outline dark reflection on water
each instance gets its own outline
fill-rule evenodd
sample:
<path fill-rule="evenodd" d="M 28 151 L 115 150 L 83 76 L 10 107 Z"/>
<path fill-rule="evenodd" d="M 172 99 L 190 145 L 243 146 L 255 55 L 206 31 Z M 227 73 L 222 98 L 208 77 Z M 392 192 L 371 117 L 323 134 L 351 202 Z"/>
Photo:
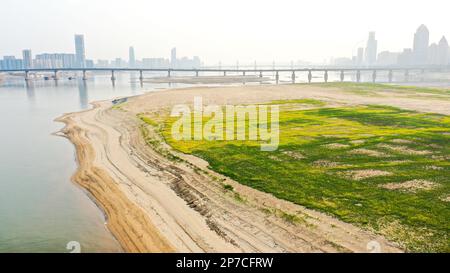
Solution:
<path fill-rule="evenodd" d="M 88 107 L 89 98 L 88 95 L 88 89 L 86 81 L 82 80 L 78 80 L 77 83 L 79 94 L 80 108 L 83 109 Z"/>

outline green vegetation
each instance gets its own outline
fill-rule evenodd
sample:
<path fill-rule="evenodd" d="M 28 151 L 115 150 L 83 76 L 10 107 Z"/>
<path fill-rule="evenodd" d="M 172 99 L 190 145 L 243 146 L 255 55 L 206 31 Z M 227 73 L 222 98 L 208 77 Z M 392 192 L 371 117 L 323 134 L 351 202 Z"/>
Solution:
<path fill-rule="evenodd" d="M 225 190 L 232 191 L 234 190 L 233 186 L 228 184 L 226 184 L 223 186 Z"/>
<path fill-rule="evenodd" d="M 171 125 L 176 119 L 166 118 L 160 131 L 168 144 L 179 151 L 195 155 L 208 161 L 212 169 L 241 183 L 283 199 L 336 216 L 340 219 L 376 231 L 401 244 L 409 251 L 450 251 L 450 202 L 450 117 L 441 115 L 419 113 L 390 107 L 368 106 L 327 108 L 323 102 L 297 100 L 283 102 L 283 104 L 310 104 L 317 108 L 304 110 L 280 109 L 280 144 L 278 150 L 271 152 L 260 151 L 260 141 L 175 141 L 171 136 Z M 283 219 L 289 222 L 299 221 L 292 215 L 284 215 Z M 232 187 L 224 184 L 225 189 L 232 191 Z M 140 118 L 150 124 L 155 121 Z"/>
<path fill-rule="evenodd" d="M 288 104 L 303 104 L 317 106 L 322 106 L 326 105 L 326 103 L 322 101 L 313 99 L 297 99 L 293 100 L 278 100 L 272 101 L 269 103 L 267 104 L 275 105 L 275 104 L 279 105 Z"/>
<path fill-rule="evenodd" d="M 412 96 L 422 94 L 433 95 L 441 99 L 443 98 L 447 99 L 450 94 L 450 89 L 440 88 L 423 87 L 411 86 L 405 86 L 390 84 L 359 83 L 349 82 L 336 82 L 332 83 L 320 83 L 314 84 L 327 87 L 341 88 L 347 92 L 362 95 L 376 96 L 377 92 L 384 91 L 389 91 L 399 93 L 401 93 Z"/>
<path fill-rule="evenodd" d="M 123 106 L 125 106 L 127 102 L 123 102 L 115 104 L 112 106 L 112 109 L 123 111 L 125 111 L 123 108 Z"/>
<path fill-rule="evenodd" d="M 157 127 L 158 127 L 158 123 L 152 119 L 142 114 L 138 114 L 138 118 L 145 122 L 146 123 L 152 126 Z"/>

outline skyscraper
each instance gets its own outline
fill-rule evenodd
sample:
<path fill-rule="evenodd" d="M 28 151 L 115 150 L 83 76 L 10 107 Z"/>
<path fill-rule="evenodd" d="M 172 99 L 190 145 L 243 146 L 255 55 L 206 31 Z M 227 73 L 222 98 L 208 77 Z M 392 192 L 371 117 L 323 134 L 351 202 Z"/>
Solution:
<path fill-rule="evenodd" d="M 433 65 L 438 64 L 439 62 L 439 48 L 437 44 L 435 43 L 433 43 L 429 46 L 428 51 L 427 57 L 428 61 L 428 64 Z"/>
<path fill-rule="evenodd" d="M 358 47 L 356 62 L 357 65 L 360 66 L 363 64 L 364 58 L 364 48 L 360 47 L 359 49 Z"/>
<path fill-rule="evenodd" d="M 370 66 L 375 64 L 377 56 L 377 41 L 375 38 L 375 32 L 369 32 L 369 37 L 367 42 L 366 51 L 365 49 L 366 56 L 366 60 L 365 60 L 367 65 Z"/>
<path fill-rule="evenodd" d="M 23 61 L 23 67 L 26 69 L 33 68 L 32 51 L 29 49 L 27 49 L 22 51 Z"/>
<path fill-rule="evenodd" d="M 84 68 L 86 65 L 85 49 L 84 40 L 84 35 L 75 35 L 75 43 L 76 61 L 76 65 L 81 68 Z"/>
<path fill-rule="evenodd" d="M 443 65 L 448 65 L 449 63 L 449 46 L 445 36 L 443 36 L 440 41 L 438 45 L 438 63 L 436 64 Z"/>
<path fill-rule="evenodd" d="M 130 47 L 129 48 L 129 66 L 130 68 L 134 68 L 136 67 L 136 63 L 134 47 L 132 46 Z"/>
<path fill-rule="evenodd" d="M 172 47 L 171 54 L 171 58 L 170 63 L 171 61 L 171 66 L 172 68 L 176 68 L 177 66 L 177 58 L 176 47 L 174 47 L 173 49 Z"/>
<path fill-rule="evenodd" d="M 422 24 L 417 30 L 414 36 L 413 49 L 413 63 L 415 64 L 422 65 L 427 63 L 428 56 L 429 38 L 429 32 L 426 26 Z"/>

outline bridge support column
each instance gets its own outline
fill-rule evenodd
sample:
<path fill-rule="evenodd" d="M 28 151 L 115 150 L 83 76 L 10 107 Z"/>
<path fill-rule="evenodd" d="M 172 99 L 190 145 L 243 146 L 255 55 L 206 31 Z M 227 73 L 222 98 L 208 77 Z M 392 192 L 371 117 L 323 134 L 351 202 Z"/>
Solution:
<path fill-rule="evenodd" d="M 312 79 L 312 72 L 310 69 L 308 72 L 308 83 L 311 83 Z"/>
<path fill-rule="evenodd" d="M 141 70 L 138 72 L 140 73 L 139 80 L 142 82 L 144 78 L 143 77 L 143 71 Z"/>
<path fill-rule="evenodd" d="M 376 70 L 373 70 L 372 77 L 372 82 L 375 83 L 377 75 L 377 74 Z"/>
<path fill-rule="evenodd" d="M 276 82 L 278 85 L 279 79 L 279 73 L 280 72 L 276 71 L 275 80 L 276 78 Z"/>
<path fill-rule="evenodd" d="M 421 80 L 422 82 L 425 81 L 425 69 L 421 69 Z"/>
<path fill-rule="evenodd" d="M 263 74 L 261 70 L 259 73 L 259 77 L 262 78 L 263 76 Z"/>
<path fill-rule="evenodd" d="M 292 71 L 291 80 L 292 78 L 292 83 L 295 83 L 296 75 L 295 76 L 295 71 Z"/>
<path fill-rule="evenodd" d="M 194 71 L 196 72 L 196 77 L 200 76 L 199 75 L 199 74 L 198 70 Z"/>
<path fill-rule="evenodd" d="M 393 79 L 393 71 L 391 70 L 389 70 L 388 75 L 388 79 L 389 83 L 391 83 Z"/>
<path fill-rule="evenodd" d="M 246 76 L 246 72 L 244 70 L 243 72 L 243 76 Z"/>
<path fill-rule="evenodd" d="M 357 82 L 359 83 L 361 80 L 361 71 L 359 70 L 357 70 L 356 77 Z"/>
<path fill-rule="evenodd" d="M 168 72 L 168 76 L 170 79 L 171 75 L 171 70 L 169 68 Z"/>
<path fill-rule="evenodd" d="M 28 81 L 30 80 L 29 71 L 25 71 L 25 80 Z"/>
<path fill-rule="evenodd" d="M 86 81 L 87 79 L 86 70 L 83 70 L 82 73 L 83 73 L 82 80 Z"/>
<path fill-rule="evenodd" d="M 226 74 L 226 71 L 223 71 L 223 75 L 225 78 Z"/>
<path fill-rule="evenodd" d="M 328 72 L 329 71 L 325 70 L 324 75 L 324 80 L 326 84 L 328 81 Z"/>
<path fill-rule="evenodd" d="M 58 72 L 56 69 L 54 72 L 54 80 L 57 81 L 58 79 Z"/>
<path fill-rule="evenodd" d="M 404 77 L 405 75 L 405 82 L 408 82 L 409 80 L 409 71 L 407 68 L 405 71 Z"/>
<path fill-rule="evenodd" d="M 116 79 L 115 75 L 115 71 L 113 70 L 111 70 L 111 81 L 113 81 L 113 83 Z"/>
<path fill-rule="evenodd" d="M 343 82 L 344 80 L 344 72 L 345 71 L 341 70 L 340 75 L 340 81 Z"/>

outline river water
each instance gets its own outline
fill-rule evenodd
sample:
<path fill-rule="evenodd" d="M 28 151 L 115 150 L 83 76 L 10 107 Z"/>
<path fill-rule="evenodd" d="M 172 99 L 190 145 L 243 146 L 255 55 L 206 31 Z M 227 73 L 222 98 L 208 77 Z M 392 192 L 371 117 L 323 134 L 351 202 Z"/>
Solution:
<path fill-rule="evenodd" d="M 0 209 L 0 252 L 69 252 L 66 248 L 68 242 L 73 241 L 79 242 L 82 252 L 121 252 L 121 247 L 105 226 L 105 219 L 102 212 L 81 188 L 71 182 L 70 178 L 76 169 L 75 152 L 73 145 L 65 138 L 52 135 L 64 125 L 53 120 L 64 113 L 90 108 L 89 102 L 117 97 L 141 94 L 145 91 L 154 91 L 160 88 L 167 88 L 168 84 L 154 84 L 141 87 L 135 76 L 123 73 L 119 75 L 114 87 L 108 75 L 98 75 L 84 82 L 80 80 L 67 80 L 52 81 L 37 80 L 26 84 L 23 78 L 9 79 L 0 83 Z"/>

